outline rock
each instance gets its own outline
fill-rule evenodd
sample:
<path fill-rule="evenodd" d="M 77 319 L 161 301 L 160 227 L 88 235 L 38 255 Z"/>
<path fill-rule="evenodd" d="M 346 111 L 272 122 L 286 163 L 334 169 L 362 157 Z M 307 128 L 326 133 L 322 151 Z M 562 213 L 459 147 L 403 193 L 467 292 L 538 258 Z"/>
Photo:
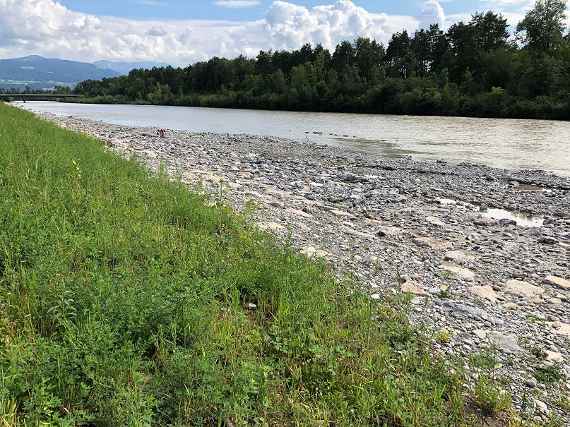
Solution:
<path fill-rule="evenodd" d="M 539 243 L 549 245 L 554 245 L 559 243 L 558 240 L 552 237 L 548 236 L 542 236 L 538 241 Z"/>
<path fill-rule="evenodd" d="M 330 256 L 331 255 L 327 252 L 323 250 L 318 249 L 312 246 L 307 246 L 301 250 L 301 254 L 305 255 L 308 258 L 326 258 Z"/>
<path fill-rule="evenodd" d="M 447 241 L 438 240 L 430 237 L 419 237 L 414 239 L 414 243 L 415 243 L 419 246 L 428 247 L 434 250 L 444 250 L 448 249 L 452 247 L 452 243 Z"/>
<path fill-rule="evenodd" d="M 460 250 L 455 250 L 457 251 L 450 251 L 445 254 L 444 259 L 447 261 L 451 261 L 462 265 L 475 259 L 476 258 L 472 255 Z"/>
<path fill-rule="evenodd" d="M 546 360 L 550 362 L 557 363 L 563 363 L 564 359 L 561 353 L 547 350 L 545 350 L 546 356 Z"/>
<path fill-rule="evenodd" d="M 493 219 L 484 217 L 480 217 L 473 220 L 473 223 L 478 226 L 482 226 L 487 227 L 492 226 L 497 224 L 497 221 Z"/>
<path fill-rule="evenodd" d="M 505 292 L 510 294 L 528 299 L 533 299 L 542 295 L 545 291 L 541 288 L 533 285 L 525 281 L 513 279 L 507 281 L 505 287 Z"/>
<path fill-rule="evenodd" d="M 460 279 L 467 281 L 473 281 L 475 278 L 475 273 L 470 270 L 451 263 L 444 263 L 439 267 L 444 270 L 452 273 Z"/>
<path fill-rule="evenodd" d="M 497 301 L 497 294 L 491 286 L 475 286 L 469 288 L 468 291 L 472 294 L 480 298 L 485 299 L 494 303 Z"/>
<path fill-rule="evenodd" d="M 382 237 L 393 237 L 402 234 L 402 229 L 397 227 L 387 226 L 380 226 L 379 228 L 378 226 L 377 236 Z"/>
<path fill-rule="evenodd" d="M 427 294 L 428 293 L 415 282 L 411 280 L 408 280 L 400 286 L 401 292 L 406 293 L 413 294 L 419 296 L 426 296 Z"/>
<path fill-rule="evenodd" d="M 259 223 L 258 226 L 261 229 L 265 231 L 276 232 L 282 231 L 286 230 L 286 227 L 278 223 L 273 222 L 269 222 L 267 223 Z"/>
<path fill-rule="evenodd" d="M 487 337 L 492 344 L 505 353 L 512 354 L 522 351 L 522 348 L 518 345 L 518 341 L 516 335 L 505 335 L 495 331 L 491 331 L 487 333 Z"/>
<path fill-rule="evenodd" d="M 570 324 L 561 322 L 555 322 L 551 323 L 551 325 L 554 329 L 556 333 L 570 337 Z"/>
<path fill-rule="evenodd" d="M 570 280 L 569 280 L 555 276 L 550 275 L 545 278 L 545 282 L 549 284 L 553 285 L 565 290 L 570 290 Z"/>
<path fill-rule="evenodd" d="M 442 227 L 446 226 L 444 225 L 446 224 L 436 217 L 432 216 L 428 216 L 427 218 L 426 216 L 426 221 L 435 226 Z"/>
<path fill-rule="evenodd" d="M 535 399 L 534 402 L 537 409 L 539 411 L 544 414 L 548 414 L 549 413 L 548 406 L 543 402 L 539 400 Z"/>

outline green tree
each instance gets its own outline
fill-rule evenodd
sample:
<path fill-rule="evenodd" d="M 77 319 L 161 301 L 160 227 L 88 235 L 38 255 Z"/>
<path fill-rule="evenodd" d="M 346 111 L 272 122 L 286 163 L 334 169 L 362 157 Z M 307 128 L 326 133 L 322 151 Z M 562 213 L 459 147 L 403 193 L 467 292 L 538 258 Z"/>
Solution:
<path fill-rule="evenodd" d="M 537 0 L 535 7 L 527 13 L 523 21 L 518 24 L 517 30 L 522 36 L 524 42 L 528 48 L 534 51 L 545 53 L 550 52 L 558 48 L 562 44 L 565 25 L 565 20 L 566 4 L 565 0 Z"/>

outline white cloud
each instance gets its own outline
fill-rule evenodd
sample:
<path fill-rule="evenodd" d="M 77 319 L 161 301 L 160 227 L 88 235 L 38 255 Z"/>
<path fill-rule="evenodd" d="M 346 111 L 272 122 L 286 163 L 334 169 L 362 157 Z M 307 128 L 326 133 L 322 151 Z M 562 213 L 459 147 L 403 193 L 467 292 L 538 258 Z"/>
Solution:
<path fill-rule="evenodd" d="M 442 28 L 445 26 L 446 18 L 444 10 L 441 4 L 438 0 L 428 0 L 424 2 L 424 3 L 420 17 L 420 27 L 428 29 L 430 25 L 434 24 L 438 24 Z"/>
<path fill-rule="evenodd" d="M 91 61 L 100 59 L 134 61 L 145 60 L 156 60 L 178 64 L 185 64 L 215 56 L 234 57 L 241 54 L 253 56 L 261 49 L 286 49 L 297 48 L 306 43 L 320 43 L 330 48 L 343 39 L 352 39 L 357 36 L 368 36 L 386 42 L 393 32 L 403 29 L 414 30 L 418 24 L 417 18 L 371 13 L 348 0 L 340 0 L 333 4 L 309 8 L 282 1 L 274 1 L 264 19 L 246 22 L 201 20 L 171 21 L 148 21 L 98 16 L 72 11 L 56 0 L 0 0 L 0 57 L 33 54 Z M 218 3 L 242 5 L 253 2 L 248 0 L 219 0 Z"/>
<path fill-rule="evenodd" d="M 234 57 L 241 54 L 253 56 L 261 49 L 296 49 L 305 43 L 320 44 L 332 49 L 339 41 L 360 36 L 367 36 L 386 43 L 394 32 L 406 29 L 411 32 L 420 27 L 435 23 L 439 23 L 446 27 L 460 15 L 446 16 L 440 0 L 425 0 L 421 14 L 417 17 L 388 15 L 384 13 L 372 13 L 348 0 L 339 0 L 328 5 L 307 7 L 280 0 L 274 1 L 263 19 L 243 22 L 204 20 L 139 20 L 99 16 L 76 12 L 64 6 L 56 0 L 0 0 L 0 58 L 31 54 L 91 61 L 103 59 L 129 61 L 158 61 L 176 64 L 186 64 L 216 56 Z M 226 7 L 246 7 L 260 0 L 210 0 Z M 166 4 L 165 0 L 139 0 L 154 4 Z M 497 2 L 511 2 L 520 0 L 487 0 Z M 509 15 L 513 22 L 521 13 Z"/>

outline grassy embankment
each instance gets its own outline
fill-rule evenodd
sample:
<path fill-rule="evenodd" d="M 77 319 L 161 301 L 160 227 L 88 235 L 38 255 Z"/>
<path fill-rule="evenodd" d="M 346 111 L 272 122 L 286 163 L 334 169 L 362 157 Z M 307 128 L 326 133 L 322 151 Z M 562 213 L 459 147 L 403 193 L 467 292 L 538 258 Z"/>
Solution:
<path fill-rule="evenodd" d="M 488 383 L 480 393 L 470 394 L 464 389 L 462 375 L 449 362 L 433 355 L 427 340 L 408 324 L 400 303 L 373 302 L 349 283 L 338 282 L 325 266 L 307 260 L 247 225 L 244 218 L 221 205 L 209 206 L 205 198 L 162 176 L 152 176 L 137 164 L 105 151 L 99 141 L 60 128 L 0 103 L 0 425 L 142 425 L 391 425 L 438 426 L 472 424 L 466 408 L 476 404 L 492 413 L 507 404 Z"/>

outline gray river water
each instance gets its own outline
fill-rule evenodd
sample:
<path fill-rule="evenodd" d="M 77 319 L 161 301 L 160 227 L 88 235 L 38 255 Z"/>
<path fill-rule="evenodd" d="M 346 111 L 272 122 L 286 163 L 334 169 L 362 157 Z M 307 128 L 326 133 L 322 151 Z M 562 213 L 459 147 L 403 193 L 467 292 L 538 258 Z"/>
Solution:
<path fill-rule="evenodd" d="M 534 120 L 489 119 L 450 117 L 430 117 L 267 111 L 158 106 L 70 104 L 51 102 L 29 102 L 23 105 L 29 110 L 90 119 L 121 125 L 168 128 L 200 132 L 237 133 L 283 137 L 345 147 L 388 157 L 411 156 L 418 159 L 458 162 L 467 161 L 508 169 L 543 169 L 570 177 L 570 122 Z"/>

